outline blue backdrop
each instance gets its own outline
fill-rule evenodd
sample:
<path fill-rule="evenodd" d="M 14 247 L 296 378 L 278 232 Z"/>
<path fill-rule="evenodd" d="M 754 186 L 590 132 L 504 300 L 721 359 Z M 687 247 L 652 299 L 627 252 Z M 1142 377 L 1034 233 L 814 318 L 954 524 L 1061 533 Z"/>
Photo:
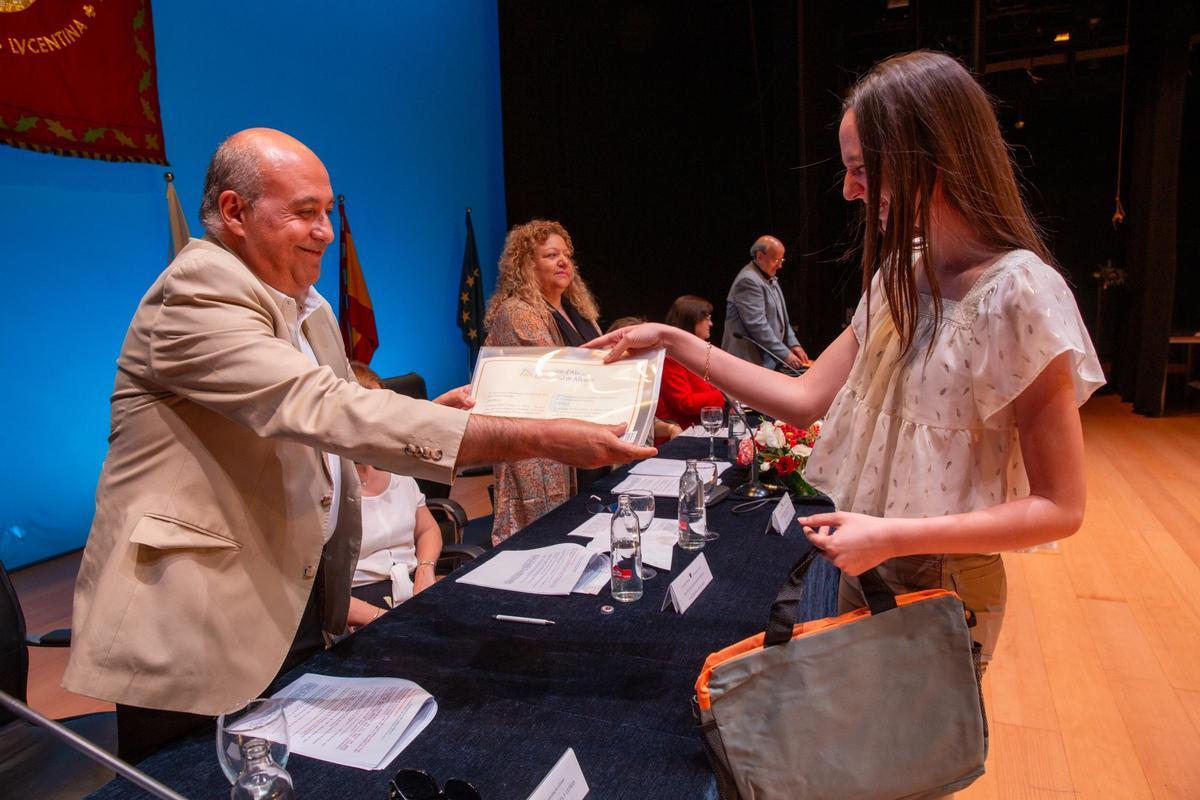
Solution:
<path fill-rule="evenodd" d="M 435 393 L 468 381 L 467 352 L 454 321 L 464 240 L 463 209 L 472 207 L 486 289 L 491 290 L 505 226 L 496 5 L 488 0 L 440 0 L 436 3 L 379 1 L 348 4 L 295 0 L 287 3 L 157 2 L 153 6 L 160 94 L 167 152 L 193 235 L 202 232 L 196 217 L 207 159 L 222 137 L 257 124 L 291 132 L 321 155 L 345 203 L 376 314 L 381 344 L 371 364 L 384 376 L 416 369 Z M 6 459 L 0 490 L 0 558 L 11 568 L 83 545 L 90 524 L 96 479 L 105 453 L 114 362 L 134 306 L 167 261 L 168 241 L 162 167 L 89 161 L 0 148 L 0 185 L 7 200 L 0 222 L 0 251 L 5 287 L 0 339 L 8 353 L 7 388 L 0 396 Z M 328 248 L 318 289 L 337 310 L 337 245 Z"/>

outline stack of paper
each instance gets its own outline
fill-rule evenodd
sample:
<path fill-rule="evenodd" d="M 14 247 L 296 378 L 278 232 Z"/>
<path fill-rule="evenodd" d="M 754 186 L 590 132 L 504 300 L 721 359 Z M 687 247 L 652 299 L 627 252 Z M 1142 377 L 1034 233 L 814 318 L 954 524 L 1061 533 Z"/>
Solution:
<path fill-rule="evenodd" d="M 678 497 L 679 479 L 682 475 L 686 465 L 686 461 L 655 458 L 651 458 L 637 464 L 631 469 L 629 474 L 624 480 L 611 490 L 614 495 L 633 490 L 641 490 L 648 491 L 658 497 Z M 717 461 L 717 475 L 721 474 L 732 466 L 730 462 Z"/>
<path fill-rule="evenodd" d="M 413 682 L 395 678 L 343 678 L 308 673 L 275 694 L 274 699 L 286 700 L 285 713 L 288 724 L 291 752 L 332 763 L 370 770 L 381 769 L 393 760 L 424 728 L 437 713 L 437 704 L 430 694 Z"/>
<path fill-rule="evenodd" d="M 608 576 L 607 542 L 591 542 L 588 546 L 566 543 L 530 550 L 501 552 L 479 566 L 457 579 L 458 583 L 539 595 L 567 595 L 573 592 L 596 594 L 604 582 L 597 582 L 597 574 Z"/>
<path fill-rule="evenodd" d="M 641 536 L 642 558 L 644 564 L 670 572 L 674 548 L 678 540 L 677 523 L 671 519 L 655 518 Z M 568 535 L 590 538 L 589 550 L 608 552 L 611 545 L 611 525 L 612 515 L 601 513 L 592 517 Z"/>

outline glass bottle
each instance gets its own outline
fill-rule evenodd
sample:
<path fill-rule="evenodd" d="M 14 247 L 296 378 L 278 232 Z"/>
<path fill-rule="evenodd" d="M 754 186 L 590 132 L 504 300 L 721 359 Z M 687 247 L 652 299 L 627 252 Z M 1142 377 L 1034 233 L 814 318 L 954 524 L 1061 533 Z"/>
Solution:
<path fill-rule="evenodd" d="M 705 545 L 706 513 L 704 486 L 698 472 L 696 459 L 688 459 L 679 486 L 678 518 L 679 522 L 679 547 L 685 550 L 699 550 Z"/>
<path fill-rule="evenodd" d="M 231 791 L 231 800 L 293 800 L 295 796 L 290 775 L 271 758 L 269 743 L 260 738 L 249 738 L 240 744 L 242 756 L 242 768 Z"/>
<path fill-rule="evenodd" d="M 611 594 L 614 599 L 621 602 L 631 602 L 641 599 L 643 592 L 643 580 L 642 571 L 639 521 L 631 507 L 629 495 L 621 494 L 618 499 L 618 507 L 612 518 L 610 527 L 611 571 Z"/>

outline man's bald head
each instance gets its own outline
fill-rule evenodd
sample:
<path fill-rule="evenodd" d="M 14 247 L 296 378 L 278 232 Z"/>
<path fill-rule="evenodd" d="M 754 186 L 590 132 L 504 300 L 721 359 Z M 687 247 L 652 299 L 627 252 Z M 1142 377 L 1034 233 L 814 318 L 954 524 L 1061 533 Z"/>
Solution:
<path fill-rule="evenodd" d="M 280 168 L 300 158 L 317 158 L 306 145 L 284 132 L 268 128 L 251 128 L 237 132 L 223 141 L 214 153 L 207 170 L 200 212 L 201 221 L 207 231 L 217 234 L 224 227 L 219 206 L 219 199 L 222 192 L 231 190 L 238 193 L 249 207 L 253 206 L 264 193 L 264 172 Z"/>
<path fill-rule="evenodd" d="M 751 248 L 750 253 L 752 260 L 756 265 L 770 276 L 774 276 L 783 264 L 785 249 L 781 241 L 770 235 L 759 236 Z"/>

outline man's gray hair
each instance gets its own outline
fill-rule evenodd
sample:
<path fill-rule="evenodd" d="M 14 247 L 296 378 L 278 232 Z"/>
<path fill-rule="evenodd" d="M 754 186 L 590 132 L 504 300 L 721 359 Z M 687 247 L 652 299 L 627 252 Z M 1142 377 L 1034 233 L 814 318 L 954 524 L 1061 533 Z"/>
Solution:
<path fill-rule="evenodd" d="M 758 253 L 769 254 L 770 240 L 765 238 L 761 238 L 755 242 L 750 249 L 750 254 L 752 261 Z"/>
<path fill-rule="evenodd" d="M 262 196 L 263 190 L 262 172 L 258 154 L 253 147 L 244 141 L 234 141 L 232 136 L 219 145 L 208 166 L 200 210 L 200 219 L 206 231 L 215 232 L 224 229 L 218 202 L 221 193 L 227 190 L 235 190 L 251 207 Z"/>

